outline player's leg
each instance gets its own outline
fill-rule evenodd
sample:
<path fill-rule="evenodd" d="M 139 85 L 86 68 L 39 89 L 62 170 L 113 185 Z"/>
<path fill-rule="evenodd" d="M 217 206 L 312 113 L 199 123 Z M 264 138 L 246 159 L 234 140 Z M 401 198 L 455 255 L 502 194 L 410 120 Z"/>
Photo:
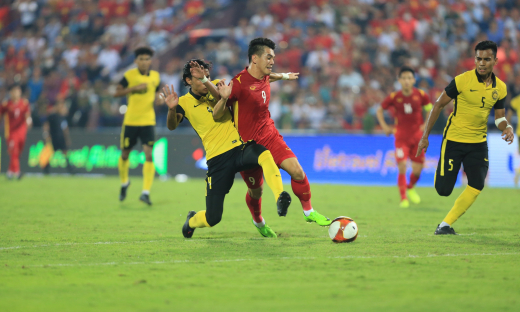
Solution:
<path fill-rule="evenodd" d="M 151 205 L 150 196 L 150 192 L 153 182 L 155 175 L 155 167 L 153 163 L 153 147 L 155 140 L 155 133 L 154 126 L 145 126 L 139 128 L 139 135 L 141 142 L 143 145 L 143 149 L 145 156 L 145 162 L 143 165 L 142 174 L 143 172 L 143 186 L 142 193 L 139 199 L 149 205 Z"/>
<path fill-rule="evenodd" d="M 321 226 L 326 226 L 330 225 L 331 221 L 330 219 L 314 210 L 311 203 L 311 189 L 306 174 L 295 156 L 282 160 L 279 166 L 291 176 L 291 184 L 293 192 L 299 199 L 302 205 L 305 222 L 315 222 Z"/>
<path fill-rule="evenodd" d="M 418 141 L 417 141 L 410 146 L 409 157 L 412 163 L 412 171 L 409 178 L 409 182 L 407 186 L 407 194 L 410 201 L 415 204 L 419 204 L 421 200 L 415 188 L 415 186 L 421 175 L 425 159 L 425 153 L 423 149 L 422 153 L 416 158 L 416 152 L 418 148 Z"/>
<path fill-rule="evenodd" d="M 518 187 L 519 182 L 520 178 L 520 164 L 519 164 L 515 171 L 515 175 L 514 179 L 515 187 Z M 520 154 L 520 141 L 518 141 L 518 150 L 519 156 Z M 518 140 L 518 138 L 516 139 Z"/>
<path fill-rule="evenodd" d="M 409 208 L 409 202 L 406 193 L 407 188 L 406 175 L 407 164 L 406 159 L 400 159 L 397 161 L 398 171 L 398 186 L 400 197 L 400 205 L 398 205 L 402 208 Z M 402 153 L 402 149 L 396 149 L 399 151 Z M 396 156 L 401 154 L 397 153 L 396 152 Z"/>
<path fill-rule="evenodd" d="M 488 155 L 487 142 L 472 144 L 467 144 L 469 151 L 463 161 L 464 167 L 468 180 L 468 184 L 465 189 L 456 200 L 453 207 L 445 218 L 442 224 L 444 226 L 448 225 L 451 227 L 472 205 L 484 187 L 488 169 Z"/>
<path fill-rule="evenodd" d="M 118 167 L 121 185 L 119 200 L 122 201 L 126 198 L 127 190 L 130 184 L 129 177 L 129 155 L 133 147 L 137 141 L 137 135 L 135 127 L 127 126 L 123 125 L 121 133 L 120 146 L 122 151 L 121 156 L 118 163 Z"/>
<path fill-rule="evenodd" d="M 240 172 L 257 166 L 261 167 L 267 183 L 272 191 L 277 204 L 278 213 L 281 217 L 287 215 L 287 210 L 291 202 L 291 199 L 289 194 L 283 190 L 283 185 L 280 172 L 276 164 L 270 151 L 263 146 L 255 143 L 246 143 L 241 151 L 241 155 L 236 165 L 236 170 Z M 260 178 L 256 176 L 255 179 Z"/>
<path fill-rule="evenodd" d="M 225 196 L 225 194 L 213 194 L 215 195 L 206 196 L 206 210 L 202 210 L 197 212 L 193 211 L 188 212 L 187 218 L 183 226 L 182 231 L 184 238 L 191 238 L 196 228 L 213 227 L 221 221 L 223 212 L 223 207 Z"/>
<path fill-rule="evenodd" d="M 18 138 L 13 134 L 11 134 L 11 135 L 7 143 L 8 143 L 8 153 L 10 157 L 9 168 L 8 166 L 7 177 L 10 178 L 18 178 L 18 177 L 20 173 L 20 165 L 19 158 L 20 154 Z"/>

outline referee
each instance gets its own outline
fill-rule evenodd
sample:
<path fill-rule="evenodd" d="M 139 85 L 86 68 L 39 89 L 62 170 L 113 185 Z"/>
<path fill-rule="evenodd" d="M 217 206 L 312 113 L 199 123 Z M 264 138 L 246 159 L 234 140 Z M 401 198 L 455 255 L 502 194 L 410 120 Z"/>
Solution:
<path fill-rule="evenodd" d="M 455 202 L 453 207 L 434 233 L 435 235 L 456 234 L 452 226 L 454 222 L 468 210 L 483 189 L 489 165 L 487 139 L 487 122 L 491 109 L 495 109 L 495 124 L 502 133 L 503 139 L 512 145 L 514 136 L 512 127 L 505 118 L 505 99 L 507 95 L 507 89 L 506 84 L 493 74 L 493 68 L 497 61 L 497 44 L 492 41 L 482 41 L 475 46 L 475 70 L 468 71 L 454 78 L 437 100 L 429 115 L 426 128 L 418 147 L 417 155 L 428 148 L 428 136 L 442 109 L 453 99 L 454 103 L 454 109 L 449 118 L 443 133 L 443 138 L 440 157 L 435 178 L 435 188 L 440 196 L 449 196 L 452 192 L 462 163 L 468 179 L 468 185 Z"/>

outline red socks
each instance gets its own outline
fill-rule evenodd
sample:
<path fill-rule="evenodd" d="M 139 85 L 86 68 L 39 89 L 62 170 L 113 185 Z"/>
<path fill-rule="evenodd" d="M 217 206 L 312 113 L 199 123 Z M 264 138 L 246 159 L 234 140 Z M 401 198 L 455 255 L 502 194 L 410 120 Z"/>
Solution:
<path fill-rule="evenodd" d="M 298 180 L 291 179 L 291 183 L 292 189 L 294 193 L 300 200 L 304 211 L 312 210 L 312 206 L 310 201 L 311 197 L 311 194 L 310 185 L 306 176 L 303 180 Z"/>
<path fill-rule="evenodd" d="M 257 223 L 261 223 L 263 221 L 263 217 L 261 215 L 261 203 L 262 199 L 255 199 L 250 196 L 248 192 L 246 194 L 246 203 L 250 211 L 254 221 Z"/>
<path fill-rule="evenodd" d="M 401 198 L 401 200 L 407 199 L 406 195 L 406 191 L 407 185 L 406 178 L 405 174 L 399 174 L 398 177 L 398 185 Z"/>
<path fill-rule="evenodd" d="M 421 175 L 417 176 L 412 172 L 410 175 L 409 181 L 410 180 L 409 184 L 407 186 L 408 190 L 409 189 L 413 188 L 419 179 Z"/>

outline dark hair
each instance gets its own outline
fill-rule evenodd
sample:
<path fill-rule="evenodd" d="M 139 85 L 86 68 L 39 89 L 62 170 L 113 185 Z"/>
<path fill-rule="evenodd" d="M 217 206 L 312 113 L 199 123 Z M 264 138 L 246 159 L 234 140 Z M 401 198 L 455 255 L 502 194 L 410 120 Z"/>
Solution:
<path fill-rule="evenodd" d="M 495 42 L 488 40 L 484 41 L 482 41 L 478 43 L 475 47 L 475 53 L 479 50 L 483 51 L 486 50 L 491 49 L 493 52 L 493 54 L 496 58 L 497 52 L 497 45 Z"/>
<path fill-rule="evenodd" d="M 10 91 L 16 88 L 20 88 L 21 90 L 21 85 L 16 83 L 13 84 L 8 87 L 8 91 Z"/>
<path fill-rule="evenodd" d="M 403 68 L 402 66 L 399 72 L 398 77 L 400 78 L 403 73 L 408 72 L 412 73 L 413 76 L 415 76 L 415 72 L 411 67 L 405 66 Z"/>
<path fill-rule="evenodd" d="M 249 62 L 253 61 L 252 60 L 252 56 L 255 55 L 261 56 L 262 55 L 264 51 L 264 47 L 266 47 L 270 48 L 274 50 L 276 48 L 276 44 L 271 40 L 267 38 L 257 38 L 252 40 L 249 44 L 248 50 L 248 54 Z"/>
<path fill-rule="evenodd" d="M 206 69 L 210 70 L 212 66 L 213 65 L 209 62 L 205 62 L 204 60 L 200 59 L 191 59 L 184 65 L 183 70 L 183 81 L 185 86 L 189 86 L 189 85 L 186 80 L 186 78 L 188 78 L 192 79 L 191 70 L 190 72 L 191 67 L 190 64 L 192 61 L 196 62 L 201 65 L 204 69 Z"/>
<path fill-rule="evenodd" d="M 135 58 L 136 58 L 141 55 L 148 55 L 153 58 L 154 52 L 151 48 L 147 47 L 140 47 L 135 50 L 134 51 Z"/>

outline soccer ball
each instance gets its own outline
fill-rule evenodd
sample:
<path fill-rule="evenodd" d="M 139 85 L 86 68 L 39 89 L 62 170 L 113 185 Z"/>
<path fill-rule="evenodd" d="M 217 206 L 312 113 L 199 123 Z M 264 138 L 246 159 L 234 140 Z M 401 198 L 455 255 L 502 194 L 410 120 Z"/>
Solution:
<path fill-rule="evenodd" d="M 333 220 L 329 227 L 329 235 L 333 242 L 339 243 L 350 242 L 354 241 L 357 237 L 358 233 L 358 226 L 351 217 L 340 216 Z"/>

